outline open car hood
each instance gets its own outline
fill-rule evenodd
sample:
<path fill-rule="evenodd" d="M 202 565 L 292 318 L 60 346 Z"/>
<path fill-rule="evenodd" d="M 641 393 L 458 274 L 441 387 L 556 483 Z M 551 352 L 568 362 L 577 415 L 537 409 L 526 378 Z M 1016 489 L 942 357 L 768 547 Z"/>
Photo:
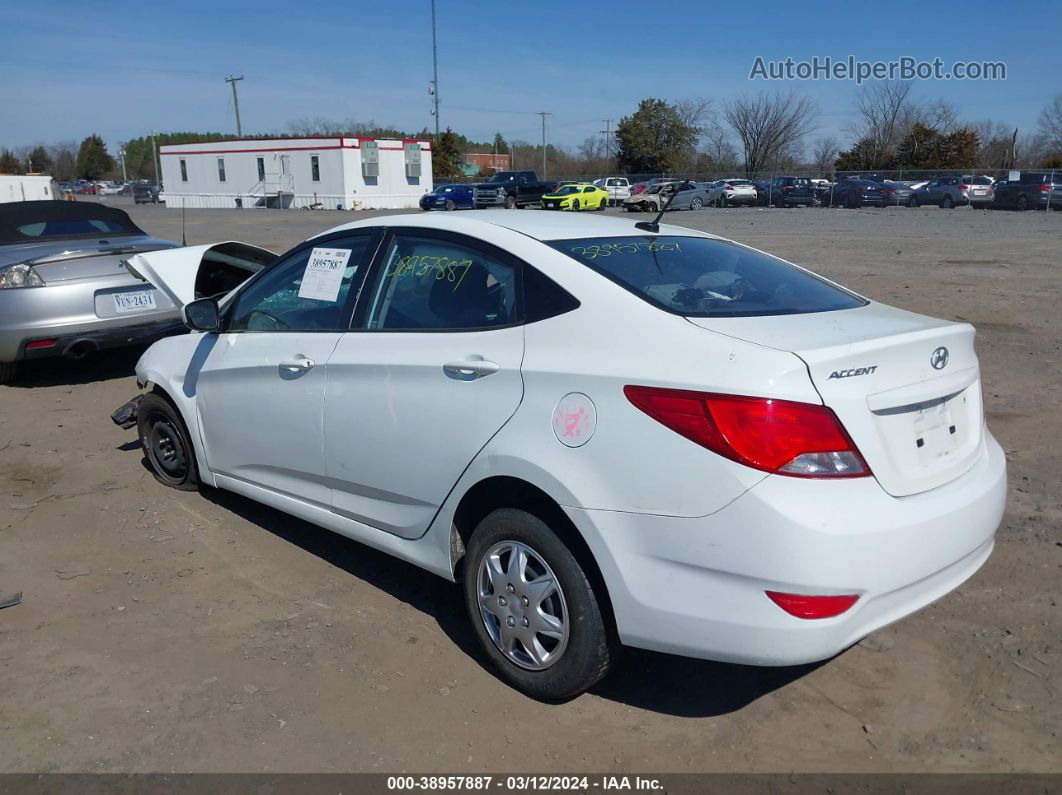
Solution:
<path fill-rule="evenodd" d="M 277 254 L 265 249 L 237 241 L 228 241 L 214 244 L 183 247 L 137 254 L 127 260 L 128 271 L 135 276 L 149 282 L 166 295 L 178 307 L 200 298 L 212 297 L 220 301 L 226 296 L 275 259 Z"/>

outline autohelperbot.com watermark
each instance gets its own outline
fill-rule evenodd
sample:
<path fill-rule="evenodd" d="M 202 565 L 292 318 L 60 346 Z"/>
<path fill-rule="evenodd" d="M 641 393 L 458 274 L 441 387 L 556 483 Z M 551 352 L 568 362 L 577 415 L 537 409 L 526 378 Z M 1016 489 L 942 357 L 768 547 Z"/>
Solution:
<path fill-rule="evenodd" d="M 939 57 L 928 60 L 920 60 L 910 55 L 887 61 L 865 61 L 849 55 L 843 58 L 813 56 L 811 60 L 795 60 L 791 57 L 781 60 L 768 60 L 759 55 L 755 58 L 749 74 L 749 80 L 761 79 L 770 81 L 789 80 L 851 80 L 859 84 L 871 80 L 1004 80 L 1008 77 L 1006 63 L 1001 61 L 958 61 L 948 64 Z"/>

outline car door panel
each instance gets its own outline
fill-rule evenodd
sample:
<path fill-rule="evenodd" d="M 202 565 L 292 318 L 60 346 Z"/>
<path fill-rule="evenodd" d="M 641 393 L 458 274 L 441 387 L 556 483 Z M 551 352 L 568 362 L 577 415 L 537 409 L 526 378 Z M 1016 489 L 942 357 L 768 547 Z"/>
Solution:
<path fill-rule="evenodd" d="M 331 491 L 326 481 L 322 416 L 327 362 L 349 323 L 353 302 L 365 274 L 365 260 L 373 239 L 369 233 L 330 238 L 300 247 L 263 272 L 234 298 L 226 313 L 226 330 L 220 333 L 195 376 L 197 408 L 207 462 L 215 473 L 321 505 L 330 505 Z M 303 284 L 314 278 L 313 270 L 323 251 L 347 253 L 332 300 L 310 297 L 311 289 Z"/>
<path fill-rule="evenodd" d="M 334 512 L 404 538 L 420 538 L 467 465 L 515 412 L 522 398 L 523 327 L 517 323 L 518 263 L 499 264 L 496 254 L 454 242 L 455 237 L 439 233 L 400 233 L 385 246 L 364 302 L 365 328 L 343 335 L 329 362 L 324 409 L 326 465 Z M 461 301 L 474 306 L 466 313 Z"/>

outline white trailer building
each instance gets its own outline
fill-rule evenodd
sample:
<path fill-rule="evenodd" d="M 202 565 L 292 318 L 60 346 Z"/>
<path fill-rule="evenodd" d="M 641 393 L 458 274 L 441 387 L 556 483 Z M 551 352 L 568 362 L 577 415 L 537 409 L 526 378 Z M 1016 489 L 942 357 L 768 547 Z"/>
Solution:
<path fill-rule="evenodd" d="M 160 160 L 167 207 L 210 207 L 255 208 L 388 209 L 417 208 L 420 196 L 432 189 L 431 142 L 412 139 L 396 140 L 336 136 L 286 139 L 245 139 L 160 146 Z"/>
<path fill-rule="evenodd" d="M 12 202 L 42 200 L 51 200 L 57 198 L 52 177 L 45 175 L 0 175 L 0 202 Z"/>

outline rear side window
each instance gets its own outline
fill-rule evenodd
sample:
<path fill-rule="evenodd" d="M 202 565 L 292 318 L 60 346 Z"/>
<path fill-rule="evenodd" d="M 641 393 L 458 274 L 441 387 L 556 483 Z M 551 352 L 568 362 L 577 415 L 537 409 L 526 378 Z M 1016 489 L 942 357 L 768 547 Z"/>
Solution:
<path fill-rule="evenodd" d="M 818 277 L 775 258 L 729 242 L 704 238 L 669 236 L 594 238 L 552 241 L 549 245 L 624 287 L 647 302 L 672 313 L 690 317 L 733 317 L 797 314 L 854 308 L 867 304 L 864 300 Z"/>
<path fill-rule="evenodd" d="M 24 224 L 17 227 L 17 233 L 29 238 L 74 237 L 95 236 L 101 234 L 130 234 L 131 232 L 118 223 L 112 220 L 94 219 L 59 219 L 50 221 Z"/>
<path fill-rule="evenodd" d="M 374 290 L 367 325 L 371 329 L 394 330 L 435 330 L 484 329 L 510 325 L 516 321 L 517 278 L 515 265 L 477 247 L 455 240 L 398 232 L 391 244 Z"/>

